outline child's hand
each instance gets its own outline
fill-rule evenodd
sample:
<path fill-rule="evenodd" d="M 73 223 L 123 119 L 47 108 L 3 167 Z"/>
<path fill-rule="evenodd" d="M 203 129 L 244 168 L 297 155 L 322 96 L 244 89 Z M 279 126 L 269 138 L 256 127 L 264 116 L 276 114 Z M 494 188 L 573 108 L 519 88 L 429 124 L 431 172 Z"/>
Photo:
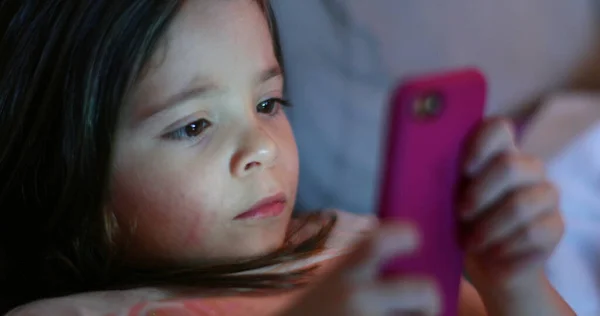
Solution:
<path fill-rule="evenodd" d="M 392 225 L 384 224 L 377 230 L 372 237 L 362 242 L 356 249 L 340 262 L 340 265 L 307 291 L 304 295 L 281 315 L 288 316 L 302 315 L 319 316 L 350 315 L 361 316 L 392 315 L 399 314 L 438 315 L 440 311 L 440 299 L 435 285 L 429 280 L 411 276 L 405 276 L 400 279 L 382 281 L 377 278 L 379 268 L 384 260 L 393 256 L 408 254 L 417 249 L 418 245 L 416 233 L 409 227 L 401 225 Z"/>
<path fill-rule="evenodd" d="M 563 223 L 559 210 L 558 193 L 552 184 L 547 181 L 543 163 L 534 157 L 523 154 L 517 149 L 512 125 L 502 120 L 493 120 L 484 124 L 477 134 L 466 160 L 466 174 L 468 179 L 459 205 L 460 215 L 465 226 L 464 242 L 468 253 L 466 263 L 468 272 L 480 292 L 482 287 L 496 291 L 522 289 L 529 285 L 536 286 L 543 272 L 543 265 L 561 238 L 563 231 Z"/>

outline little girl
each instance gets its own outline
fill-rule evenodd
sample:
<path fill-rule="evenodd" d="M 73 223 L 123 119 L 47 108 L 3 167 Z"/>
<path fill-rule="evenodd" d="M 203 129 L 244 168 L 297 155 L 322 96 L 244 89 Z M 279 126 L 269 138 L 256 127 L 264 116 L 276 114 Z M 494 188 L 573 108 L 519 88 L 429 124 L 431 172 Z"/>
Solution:
<path fill-rule="evenodd" d="M 292 133 L 284 112 L 283 79 L 275 26 L 266 2 L 254 0 L 77 0 L 1 0 L 0 25 L 3 31 L 0 48 L 0 143 L 1 278 L 3 313 L 18 306 L 9 315 L 382 315 L 393 313 L 438 314 L 441 308 L 435 284 L 419 275 L 379 281 L 375 273 L 382 260 L 394 254 L 406 254 L 418 248 L 418 233 L 407 223 L 375 223 L 341 212 L 319 212 L 301 219 L 292 217 L 298 177 L 298 157 Z M 542 266 L 563 233 L 554 187 L 547 182 L 541 163 L 515 149 L 511 127 L 501 119 L 486 122 L 475 137 L 463 169 L 470 180 L 460 204 L 468 273 L 475 287 L 464 281 L 461 287 L 460 315 L 564 315 L 572 313 L 547 282 Z"/>

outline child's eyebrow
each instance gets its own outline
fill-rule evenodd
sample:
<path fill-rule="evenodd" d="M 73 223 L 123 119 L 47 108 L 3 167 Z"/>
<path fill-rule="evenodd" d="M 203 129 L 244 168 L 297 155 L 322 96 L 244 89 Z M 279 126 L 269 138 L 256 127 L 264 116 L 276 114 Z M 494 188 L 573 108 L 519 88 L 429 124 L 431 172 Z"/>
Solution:
<path fill-rule="evenodd" d="M 271 67 L 267 70 L 261 73 L 260 77 L 259 78 L 258 83 L 261 84 L 267 81 L 276 77 L 283 76 L 282 70 L 280 66 L 276 65 Z"/>
<path fill-rule="evenodd" d="M 135 120 L 138 123 L 146 120 L 162 112 L 176 107 L 185 101 L 201 97 L 202 96 L 219 90 L 217 86 L 213 84 L 207 83 L 207 81 L 196 77 L 192 80 L 188 86 L 181 91 L 167 98 L 166 100 L 159 103 L 141 107 L 137 113 Z"/>
<path fill-rule="evenodd" d="M 136 119 L 137 123 L 143 121 L 162 112 L 177 106 L 185 101 L 201 97 L 207 94 L 219 91 L 219 87 L 202 78 L 195 77 L 185 89 L 167 98 L 164 102 L 146 107 L 140 111 Z M 283 75 L 281 68 L 278 66 L 273 66 L 262 72 L 260 74 L 255 81 L 258 86 L 272 79 Z"/>

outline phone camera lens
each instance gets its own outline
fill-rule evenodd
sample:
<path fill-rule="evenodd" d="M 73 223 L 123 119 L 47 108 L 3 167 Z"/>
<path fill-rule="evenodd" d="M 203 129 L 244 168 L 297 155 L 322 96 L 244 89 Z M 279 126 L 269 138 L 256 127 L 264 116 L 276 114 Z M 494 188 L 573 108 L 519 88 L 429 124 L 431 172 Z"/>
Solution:
<path fill-rule="evenodd" d="M 417 99 L 415 103 L 414 110 L 415 115 L 420 118 L 433 118 L 439 116 L 442 110 L 442 101 L 440 96 L 435 94 L 429 94 L 431 95 L 426 95 Z"/>

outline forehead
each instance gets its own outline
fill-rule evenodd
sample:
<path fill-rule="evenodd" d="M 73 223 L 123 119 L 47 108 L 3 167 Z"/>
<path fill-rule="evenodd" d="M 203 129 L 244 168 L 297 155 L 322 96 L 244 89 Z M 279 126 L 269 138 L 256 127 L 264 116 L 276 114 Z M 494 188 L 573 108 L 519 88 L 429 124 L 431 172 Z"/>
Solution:
<path fill-rule="evenodd" d="M 185 2 L 164 36 L 150 62 L 148 69 L 133 93 L 141 97 L 151 94 L 175 92 L 198 78 L 208 78 L 217 83 L 230 83 L 234 80 L 245 80 L 276 64 L 271 36 L 265 14 L 256 0 L 189 0 Z"/>

